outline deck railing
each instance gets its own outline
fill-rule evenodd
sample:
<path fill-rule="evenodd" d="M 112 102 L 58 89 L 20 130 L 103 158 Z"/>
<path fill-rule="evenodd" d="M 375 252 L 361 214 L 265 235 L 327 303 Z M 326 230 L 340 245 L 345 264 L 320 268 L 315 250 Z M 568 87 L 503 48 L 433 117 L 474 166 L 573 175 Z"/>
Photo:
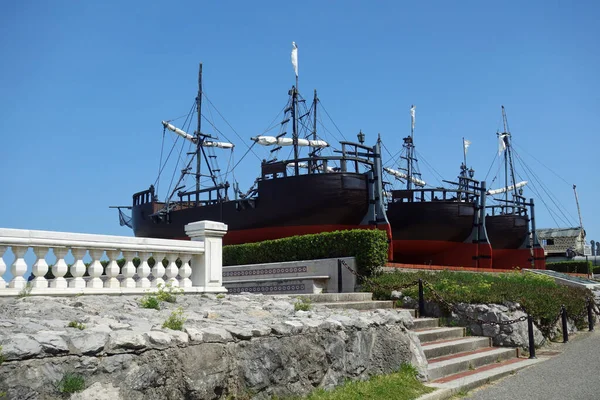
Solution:
<path fill-rule="evenodd" d="M 59 232 L 0 228 L 0 296 L 14 296 L 23 293 L 34 295 L 105 294 L 129 294 L 142 293 L 164 283 L 181 288 L 185 293 L 226 292 L 222 284 L 222 238 L 227 230 L 226 224 L 210 221 L 201 221 L 188 224 L 185 229 L 190 241 Z M 9 254 L 9 247 L 14 256 L 9 275 L 3 257 Z M 52 253 L 56 259 L 50 267 L 48 263 Z M 148 261 L 151 257 L 157 262 L 151 267 Z M 121 259 L 125 260 L 121 268 L 116 261 Z M 53 279 L 47 279 L 48 271 L 52 272 Z M 133 265 L 136 257 L 140 260 L 139 265 Z M 166 268 L 162 262 L 163 258 L 168 261 Z M 26 258 L 34 261 L 28 265 Z M 68 265 L 66 259 L 73 262 Z"/>

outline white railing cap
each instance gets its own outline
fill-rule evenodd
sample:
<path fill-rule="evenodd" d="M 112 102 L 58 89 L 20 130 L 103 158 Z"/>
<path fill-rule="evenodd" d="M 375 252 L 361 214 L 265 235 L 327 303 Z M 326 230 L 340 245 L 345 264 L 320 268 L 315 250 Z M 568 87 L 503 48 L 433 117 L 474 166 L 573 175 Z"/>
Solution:
<path fill-rule="evenodd" d="M 224 236 L 227 232 L 228 226 L 225 224 L 220 222 L 204 220 L 187 224 L 185 227 L 186 236 L 187 235 L 192 238 L 205 236 L 208 237 L 220 237 Z"/>
<path fill-rule="evenodd" d="M 204 242 L 167 239 L 144 238 L 134 237 L 78 233 L 0 228 L 0 245 L 10 246 L 14 245 L 38 247 L 71 247 L 113 249 L 117 250 L 134 251 L 175 252 L 182 252 L 195 253 L 204 251 Z"/>

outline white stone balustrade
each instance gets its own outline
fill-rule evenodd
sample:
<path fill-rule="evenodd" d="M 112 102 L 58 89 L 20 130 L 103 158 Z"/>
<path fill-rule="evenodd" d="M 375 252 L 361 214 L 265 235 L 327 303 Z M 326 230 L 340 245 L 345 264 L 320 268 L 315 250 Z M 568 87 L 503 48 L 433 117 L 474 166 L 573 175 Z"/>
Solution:
<path fill-rule="evenodd" d="M 227 292 L 222 283 L 222 238 L 227 230 L 226 224 L 210 221 L 200 221 L 186 225 L 185 230 L 191 241 L 116 236 L 0 228 L 0 296 L 16 296 L 26 290 L 32 295 L 111 294 L 141 294 L 151 290 L 161 284 L 169 283 L 180 288 L 186 293 Z M 3 256 L 9 254 L 9 248 L 15 258 L 8 272 Z M 56 261 L 49 267 L 48 257 L 53 253 Z M 34 260 L 30 269 L 26 261 L 32 253 Z M 126 261 L 120 269 L 116 261 L 121 258 Z M 133 262 L 134 257 L 140 258 L 140 264 L 136 267 Z M 152 266 L 147 262 L 151 256 L 157 262 Z M 44 278 L 50 270 L 55 279 Z M 73 260 L 72 265 L 68 265 L 64 258 Z M 164 258 L 168 262 L 166 267 L 161 263 Z M 27 281 L 30 271 L 34 279 Z M 177 259 L 182 263 L 178 268 Z M 72 277 L 66 277 L 69 271 Z"/>

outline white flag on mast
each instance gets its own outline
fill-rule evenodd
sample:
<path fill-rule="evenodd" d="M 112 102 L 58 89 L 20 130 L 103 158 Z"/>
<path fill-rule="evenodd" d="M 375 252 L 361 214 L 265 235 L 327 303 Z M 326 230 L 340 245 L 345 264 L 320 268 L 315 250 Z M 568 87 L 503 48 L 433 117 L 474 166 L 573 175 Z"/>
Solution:
<path fill-rule="evenodd" d="M 465 155 L 467 152 L 468 148 L 471 144 L 471 141 L 463 139 L 464 149 Z"/>
<path fill-rule="evenodd" d="M 505 133 L 499 135 L 499 155 L 503 153 L 502 152 L 506 150 L 506 144 L 504 139 L 508 135 Z"/>
<path fill-rule="evenodd" d="M 413 131 L 414 130 L 415 124 L 415 114 L 416 106 L 412 105 L 411 106 L 410 112 L 411 116 L 412 123 L 411 127 Z"/>
<path fill-rule="evenodd" d="M 291 61 L 293 65 L 296 77 L 298 77 L 298 48 L 295 42 L 292 42 L 293 50 L 292 48 L 291 57 Z"/>

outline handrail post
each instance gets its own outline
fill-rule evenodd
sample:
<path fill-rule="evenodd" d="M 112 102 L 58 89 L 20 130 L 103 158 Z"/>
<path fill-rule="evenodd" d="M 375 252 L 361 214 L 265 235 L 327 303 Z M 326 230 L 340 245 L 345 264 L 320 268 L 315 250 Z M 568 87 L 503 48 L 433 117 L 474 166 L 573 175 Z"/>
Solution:
<path fill-rule="evenodd" d="M 533 327 L 533 317 L 530 315 L 528 315 L 528 328 L 529 350 L 529 355 L 530 353 L 529 359 L 536 359 L 535 349 L 535 345 Z"/>
<path fill-rule="evenodd" d="M 423 282 L 420 278 L 418 282 L 419 286 L 419 317 L 421 317 L 425 316 L 425 306 L 424 297 Z"/>
<path fill-rule="evenodd" d="M 567 316 L 566 309 L 564 305 L 562 305 L 561 308 L 562 327 L 563 333 L 563 343 L 567 343 L 569 339 L 568 333 L 567 320 Z"/>
<path fill-rule="evenodd" d="M 342 271 L 342 259 L 338 259 L 338 286 L 338 293 L 342 293 L 343 291 Z"/>
<path fill-rule="evenodd" d="M 587 304 L 588 318 L 589 332 L 594 331 L 594 325 L 593 308 L 593 304 L 591 300 L 588 300 Z"/>

